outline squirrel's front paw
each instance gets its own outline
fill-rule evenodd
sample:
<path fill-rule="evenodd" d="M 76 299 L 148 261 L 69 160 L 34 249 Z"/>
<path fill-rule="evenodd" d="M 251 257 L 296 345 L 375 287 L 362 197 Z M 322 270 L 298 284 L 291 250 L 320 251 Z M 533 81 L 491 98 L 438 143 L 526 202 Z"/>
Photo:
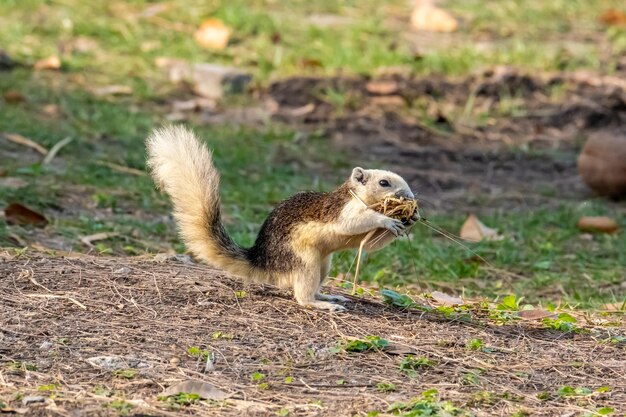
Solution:
<path fill-rule="evenodd" d="M 402 222 L 401 220 L 386 217 L 384 221 L 383 222 L 383 228 L 384 228 L 392 232 L 396 237 L 400 235 L 401 234 L 405 233 L 406 227 Z"/>
<path fill-rule="evenodd" d="M 420 214 L 418 210 L 415 210 L 415 211 L 411 217 L 407 221 L 406 219 L 405 225 L 408 226 L 413 226 L 416 222 L 420 220 L 421 218 Z"/>

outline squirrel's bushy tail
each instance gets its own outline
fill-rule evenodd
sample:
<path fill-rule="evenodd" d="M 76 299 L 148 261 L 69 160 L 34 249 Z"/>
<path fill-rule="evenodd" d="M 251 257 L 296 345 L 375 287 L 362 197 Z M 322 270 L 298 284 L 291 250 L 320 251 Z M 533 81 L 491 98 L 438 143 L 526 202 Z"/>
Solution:
<path fill-rule="evenodd" d="M 157 185 L 170 196 L 174 209 L 173 213 L 178 225 L 180 235 L 190 251 L 201 259 L 226 271 L 244 278 L 253 278 L 254 272 L 246 256 L 246 250 L 235 243 L 228 235 L 223 226 L 220 213 L 219 183 L 220 177 L 213 163 L 211 153 L 190 130 L 179 126 L 171 126 L 154 130 L 146 141 L 148 156 L 148 166 Z"/>

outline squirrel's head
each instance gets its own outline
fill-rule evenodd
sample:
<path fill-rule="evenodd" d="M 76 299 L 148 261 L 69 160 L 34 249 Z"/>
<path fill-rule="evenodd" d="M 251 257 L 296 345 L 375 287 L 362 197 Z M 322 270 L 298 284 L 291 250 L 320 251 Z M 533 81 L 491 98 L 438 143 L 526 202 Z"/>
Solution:
<path fill-rule="evenodd" d="M 397 174 L 389 171 L 372 169 L 364 169 L 356 166 L 353 170 L 349 181 L 354 192 L 362 199 L 365 204 L 370 205 L 383 200 L 388 197 L 401 197 L 413 199 L 414 195 L 405 180 Z"/>

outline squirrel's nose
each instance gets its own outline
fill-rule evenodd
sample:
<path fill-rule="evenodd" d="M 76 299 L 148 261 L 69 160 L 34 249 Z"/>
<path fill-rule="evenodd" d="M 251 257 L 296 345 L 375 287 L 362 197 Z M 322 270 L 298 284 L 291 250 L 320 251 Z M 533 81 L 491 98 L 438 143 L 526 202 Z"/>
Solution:
<path fill-rule="evenodd" d="M 414 194 L 409 190 L 400 190 L 396 192 L 395 195 L 397 198 L 401 198 L 414 199 Z"/>

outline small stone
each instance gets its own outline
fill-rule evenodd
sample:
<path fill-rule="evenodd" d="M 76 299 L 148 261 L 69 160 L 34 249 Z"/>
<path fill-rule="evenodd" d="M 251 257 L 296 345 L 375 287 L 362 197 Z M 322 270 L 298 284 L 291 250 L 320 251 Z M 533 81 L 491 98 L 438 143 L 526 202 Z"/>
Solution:
<path fill-rule="evenodd" d="M 170 81 L 176 83 L 184 81 L 191 84 L 195 93 L 204 97 L 216 99 L 232 94 L 243 93 L 253 77 L 244 71 L 234 67 L 205 63 L 191 64 L 183 60 L 161 57 L 156 60 L 156 65 L 167 70 Z"/>
<path fill-rule="evenodd" d="M 27 406 L 32 404 L 41 403 L 45 402 L 45 398 L 41 396 L 27 396 L 22 399 L 22 404 Z"/>
<path fill-rule="evenodd" d="M 120 275 L 126 275 L 130 273 L 131 271 L 132 270 L 128 267 L 124 266 L 114 271 L 113 274 Z"/>
<path fill-rule="evenodd" d="M 176 357 L 172 357 L 171 359 L 170 357 L 169 363 L 174 366 L 178 366 L 180 362 L 180 358 Z"/>
<path fill-rule="evenodd" d="M 44 341 L 39 347 L 40 350 L 48 350 L 53 347 L 53 343 L 49 341 Z"/>

